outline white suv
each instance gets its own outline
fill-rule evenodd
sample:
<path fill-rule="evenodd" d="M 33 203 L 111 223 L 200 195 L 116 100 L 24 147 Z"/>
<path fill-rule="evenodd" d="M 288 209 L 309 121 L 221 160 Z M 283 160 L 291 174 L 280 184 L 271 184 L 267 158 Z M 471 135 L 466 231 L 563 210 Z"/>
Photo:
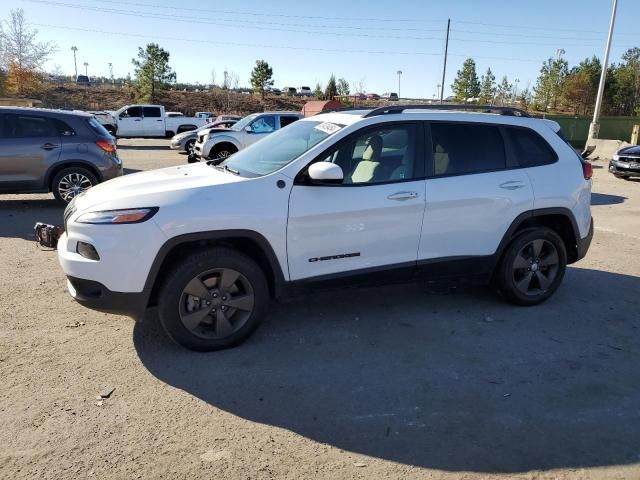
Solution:
<path fill-rule="evenodd" d="M 264 112 L 246 116 L 229 129 L 216 129 L 200 133 L 193 148 L 193 156 L 189 159 L 191 163 L 199 158 L 223 160 L 238 151 L 243 149 L 270 134 L 302 118 L 302 114 L 295 112 Z"/>
<path fill-rule="evenodd" d="M 470 276 L 497 285 L 506 301 L 522 305 L 538 304 L 552 295 L 562 281 L 566 266 L 585 256 L 594 230 L 590 212 L 591 168 L 562 138 L 557 123 L 528 117 L 511 108 L 485 107 L 502 115 L 395 106 L 376 109 L 327 113 L 300 120 L 234 155 L 221 164 L 201 163 L 132 174 L 101 184 L 76 198 L 65 212 L 65 233 L 59 241 L 59 261 L 68 278 L 68 290 L 77 301 L 91 308 L 140 318 L 148 306 L 157 305 L 162 325 L 171 338 L 191 350 L 210 350 L 228 347 L 246 339 L 264 317 L 271 300 L 316 287 L 338 285 L 337 279 L 369 283 L 440 277 Z"/>

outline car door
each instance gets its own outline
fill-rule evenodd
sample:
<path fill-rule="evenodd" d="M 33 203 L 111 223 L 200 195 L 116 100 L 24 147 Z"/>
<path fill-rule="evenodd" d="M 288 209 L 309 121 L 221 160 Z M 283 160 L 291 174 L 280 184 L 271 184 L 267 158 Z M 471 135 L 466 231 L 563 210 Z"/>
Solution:
<path fill-rule="evenodd" d="M 143 121 L 142 123 L 145 136 L 156 137 L 165 137 L 165 120 L 162 116 L 161 108 L 156 106 L 143 106 Z"/>
<path fill-rule="evenodd" d="M 340 185 L 320 185 L 311 183 L 306 175 L 308 165 L 298 174 L 290 195 L 287 234 L 287 247 L 290 278 L 296 280 L 339 273 L 398 267 L 415 267 L 425 203 L 424 154 L 421 124 L 407 122 L 381 125 L 354 133 L 315 159 L 334 163 L 343 168 L 344 180 Z"/>
<path fill-rule="evenodd" d="M 143 123 L 143 108 L 140 106 L 132 106 L 121 112 L 118 118 L 118 130 L 117 132 L 119 136 L 144 136 L 145 134 Z"/>
<path fill-rule="evenodd" d="M 261 115 L 252 122 L 242 136 L 241 142 L 243 148 L 248 146 L 263 138 L 276 130 L 276 115 Z"/>
<path fill-rule="evenodd" d="M 533 208 L 533 190 L 525 170 L 515 168 L 506 152 L 503 127 L 491 124 L 451 122 L 431 122 L 427 132 L 428 150 L 431 154 L 431 162 L 427 171 L 426 190 L 426 206 L 419 251 L 419 261 L 432 261 L 436 259 L 450 259 L 491 255 L 495 253 L 501 240 L 514 219 L 520 214 Z"/>
<path fill-rule="evenodd" d="M 3 115 L 2 126 L 2 136 L 0 140 L 0 189 L 7 191 L 18 191 L 39 190 L 45 187 L 44 179 L 47 169 L 57 161 L 61 150 L 61 139 L 53 119 L 44 116 L 33 114 L 9 113 Z"/>

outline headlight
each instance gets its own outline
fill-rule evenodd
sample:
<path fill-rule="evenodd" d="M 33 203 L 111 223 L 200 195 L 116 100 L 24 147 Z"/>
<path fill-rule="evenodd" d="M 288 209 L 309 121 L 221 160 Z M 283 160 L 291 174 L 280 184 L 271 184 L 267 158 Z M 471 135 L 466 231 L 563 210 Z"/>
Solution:
<path fill-rule="evenodd" d="M 158 207 L 151 207 L 147 208 L 125 209 L 90 212 L 80 215 L 76 221 L 77 223 L 96 224 L 124 224 L 141 223 L 151 218 L 158 211 Z"/>
<path fill-rule="evenodd" d="M 620 160 L 618 159 L 620 158 L 618 154 L 614 154 L 612 157 L 612 160 L 616 161 Z"/>

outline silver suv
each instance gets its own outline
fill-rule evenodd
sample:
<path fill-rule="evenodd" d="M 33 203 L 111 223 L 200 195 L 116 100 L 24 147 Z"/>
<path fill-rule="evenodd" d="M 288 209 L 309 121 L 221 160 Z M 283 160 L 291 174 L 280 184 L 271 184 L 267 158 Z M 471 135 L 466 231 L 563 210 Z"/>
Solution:
<path fill-rule="evenodd" d="M 0 193 L 41 193 L 52 192 L 57 200 L 66 204 L 83 191 L 103 181 L 123 175 L 122 161 L 117 156 L 115 140 L 92 115 L 84 113 L 28 108 L 0 107 Z"/>

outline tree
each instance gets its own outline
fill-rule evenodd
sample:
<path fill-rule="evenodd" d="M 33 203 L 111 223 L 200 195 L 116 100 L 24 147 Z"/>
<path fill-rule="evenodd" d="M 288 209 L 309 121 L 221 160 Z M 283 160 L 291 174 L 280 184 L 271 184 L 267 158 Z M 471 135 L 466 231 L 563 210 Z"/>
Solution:
<path fill-rule="evenodd" d="M 40 72 L 43 66 L 49 58 L 58 48 L 51 42 L 38 42 L 36 38 L 39 30 L 31 28 L 26 20 L 22 9 L 11 10 L 9 18 L 0 25 L 0 67 L 8 72 L 7 85 L 20 95 L 36 88 L 40 77 Z"/>
<path fill-rule="evenodd" d="M 508 80 L 506 74 L 502 79 L 500 83 L 497 88 L 496 98 L 496 102 L 500 105 L 504 105 L 508 103 L 512 94 L 512 90 L 513 86 Z"/>
<path fill-rule="evenodd" d="M 546 111 L 550 108 L 556 109 L 558 102 L 562 96 L 565 81 L 568 74 L 568 62 L 562 58 L 560 53 L 555 59 L 551 57 L 544 61 L 540 70 L 540 74 L 537 80 L 535 88 L 535 99 L 537 108 Z"/>
<path fill-rule="evenodd" d="M 266 89 L 274 84 L 272 77 L 273 73 L 272 69 L 266 61 L 262 60 L 257 60 L 254 68 L 251 74 L 251 79 L 250 77 L 251 84 L 255 91 L 259 92 L 261 97 L 264 98 L 264 93 Z"/>
<path fill-rule="evenodd" d="M 453 91 L 455 99 L 459 101 L 470 101 L 480 96 L 480 82 L 477 75 L 475 61 L 471 58 L 469 58 L 464 61 L 462 69 L 457 71 L 457 75 L 451 87 Z"/>
<path fill-rule="evenodd" d="M 324 98 L 324 94 L 321 86 L 320 83 L 317 83 L 315 88 L 314 91 L 314 95 L 318 100 L 322 100 Z"/>
<path fill-rule="evenodd" d="M 324 96 L 326 100 L 333 100 L 334 97 L 338 94 L 336 81 L 335 77 L 332 73 L 331 75 L 326 88 Z"/>
<path fill-rule="evenodd" d="M 586 115 L 592 112 L 594 106 L 602 67 L 598 58 L 594 56 L 584 60 L 577 66 L 571 69 L 565 81 L 563 96 L 564 103 L 573 110 L 574 114 L 579 114 Z"/>
<path fill-rule="evenodd" d="M 138 59 L 131 59 L 135 69 L 136 82 L 140 97 L 145 100 L 155 101 L 156 90 L 165 89 L 169 83 L 176 81 L 176 75 L 169 66 L 169 52 L 161 48 L 158 44 L 150 43 L 145 48 L 139 47 L 138 52 Z"/>
<path fill-rule="evenodd" d="M 480 98 L 480 103 L 485 104 L 493 104 L 494 99 L 496 92 L 495 76 L 493 74 L 490 68 L 488 68 L 485 74 L 481 77 Z"/>
<path fill-rule="evenodd" d="M 345 96 L 349 96 L 350 92 L 349 84 L 346 79 L 340 77 L 337 81 L 337 89 L 338 95 Z"/>

